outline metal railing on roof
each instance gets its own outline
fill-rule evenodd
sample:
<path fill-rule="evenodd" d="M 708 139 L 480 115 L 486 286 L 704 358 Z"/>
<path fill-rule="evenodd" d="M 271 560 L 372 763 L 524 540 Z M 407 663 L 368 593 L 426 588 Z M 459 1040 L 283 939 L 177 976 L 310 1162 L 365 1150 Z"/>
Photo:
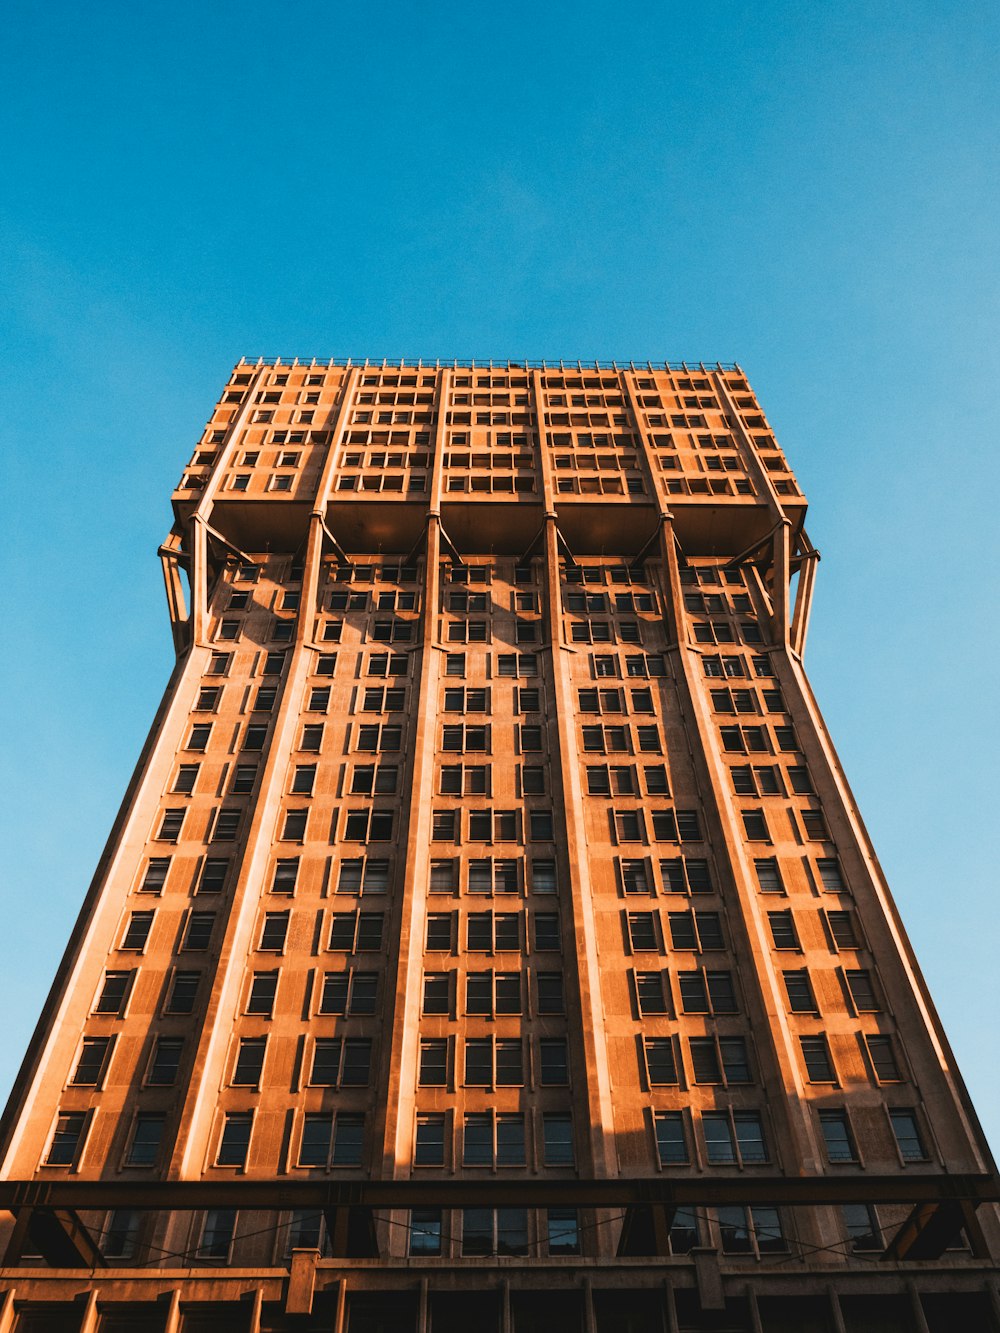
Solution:
<path fill-rule="evenodd" d="M 273 356 L 243 357 L 238 364 L 242 366 L 287 366 L 291 368 L 323 368 L 338 367 L 377 370 L 435 370 L 444 368 L 498 371 L 538 369 L 554 372 L 582 372 L 610 370 L 689 372 L 740 371 L 741 367 L 735 362 L 674 361 L 558 360 L 519 359 L 521 360 L 422 358 L 414 359 L 333 357 L 326 359 Z"/>

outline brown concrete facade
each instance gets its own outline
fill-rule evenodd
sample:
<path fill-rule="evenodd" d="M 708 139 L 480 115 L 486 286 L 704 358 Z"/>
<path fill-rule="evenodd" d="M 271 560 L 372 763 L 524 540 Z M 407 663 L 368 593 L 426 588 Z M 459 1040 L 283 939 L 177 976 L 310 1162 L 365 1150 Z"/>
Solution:
<path fill-rule="evenodd" d="M 916 1330 L 1000 1328 L 996 1171 L 802 666 L 818 554 L 804 532 L 805 501 L 742 369 L 724 365 L 239 363 L 173 495 L 174 525 L 161 553 L 177 663 L 0 1128 L 0 1330 L 192 1329 L 513 1330 Z"/>

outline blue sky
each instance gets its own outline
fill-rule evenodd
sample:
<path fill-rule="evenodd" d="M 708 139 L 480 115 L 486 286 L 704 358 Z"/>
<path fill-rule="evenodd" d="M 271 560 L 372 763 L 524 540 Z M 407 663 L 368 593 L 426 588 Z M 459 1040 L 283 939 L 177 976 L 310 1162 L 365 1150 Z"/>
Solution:
<path fill-rule="evenodd" d="M 4 862 L 0 901 L 6 926 L 0 1097 L 11 1082 L 170 668 L 170 639 L 155 549 L 169 527 L 168 495 L 231 365 L 241 354 L 723 359 L 744 365 L 811 500 L 810 534 L 823 553 L 807 665 L 982 1120 L 1000 1144 L 995 893 L 995 621 L 997 396 L 1000 13 L 993 3 L 820 3 L 403 5 L 33 4 L 12 0 L 7 12 L 0 220 L 6 498 L 1 556 L 6 572 Z"/>

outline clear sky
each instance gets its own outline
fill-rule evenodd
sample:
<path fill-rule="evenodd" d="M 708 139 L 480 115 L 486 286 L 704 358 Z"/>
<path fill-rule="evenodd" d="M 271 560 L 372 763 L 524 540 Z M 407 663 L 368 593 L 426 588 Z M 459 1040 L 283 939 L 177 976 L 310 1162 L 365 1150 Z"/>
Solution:
<path fill-rule="evenodd" d="M 913 0 L 905 6 L 846 3 L 467 4 L 64 3 L 8 0 L 4 28 L 0 284 L 5 478 L 4 753 L 0 1098 L 11 1082 L 166 680 L 172 651 L 155 548 L 169 528 L 168 496 L 231 366 L 241 355 L 735 359 L 748 371 L 811 503 L 809 532 L 823 554 L 806 663 L 980 1114 L 1000 1145 L 996 880 L 996 557 L 1000 12 L 993 0 Z"/>

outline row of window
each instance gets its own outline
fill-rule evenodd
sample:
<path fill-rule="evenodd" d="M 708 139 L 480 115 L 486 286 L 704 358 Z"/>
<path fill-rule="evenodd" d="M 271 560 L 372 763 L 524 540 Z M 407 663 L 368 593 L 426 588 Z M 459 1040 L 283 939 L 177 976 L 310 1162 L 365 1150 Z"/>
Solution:
<path fill-rule="evenodd" d="M 455 858 L 435 858 L 430 866 L 430 890 L 435 893 L 456 894 L 460 887 L 470 894 L 518 894 L 523 890 L 550 895 L 557 892 L 556 862 L 549 858 L 534 858 L 527 863 L 511 858 L 473 858 L 461 863 Z M 384 894 L 390 889 L 392 864 L 387 857 L 365 856 L 345 858 L 340 862 L 336 884 L 336 893 L 358 895 Z M 228 881 L 232 861 L 225 857 L 207 857 L 201 863 L 193 889 L 198 895 L 223 893 Z M 276 861 L 270 885 L 272 894 L 293 895 L 296 889 L 301 862 L 299 857 L 281 857 Z M 136 891 L 159 895 L 163 891 L 171 865 L 171 857 L 153 857 L 148 860 Z"/>

